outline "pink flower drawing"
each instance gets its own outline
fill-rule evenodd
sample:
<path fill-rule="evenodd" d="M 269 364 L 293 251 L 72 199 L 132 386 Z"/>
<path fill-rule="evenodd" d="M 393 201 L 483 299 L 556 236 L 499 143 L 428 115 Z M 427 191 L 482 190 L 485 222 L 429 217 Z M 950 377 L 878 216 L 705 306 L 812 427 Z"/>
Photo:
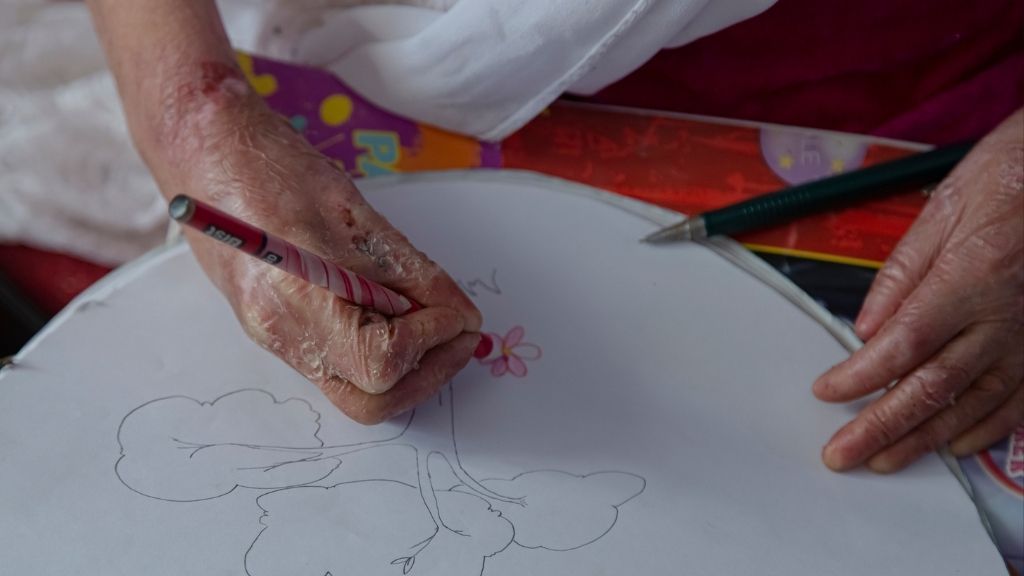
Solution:
<path fill-rule="evenodd" d="M 486 334 L 485 338 L 489 339 L 490 347 L 483 343 L 476 354 L 481 364 L 490 365 L 491 376 L 500 377 L 507 373 L 520 378 L 525 377 L 528 371 L 526 361 L 533 361 L 539 359 L 542 355 L 541 347 L 523 341 L 524 333 L 524 328 L 520 326 L 515 326 L 503 337 L 495 333 Z"/>

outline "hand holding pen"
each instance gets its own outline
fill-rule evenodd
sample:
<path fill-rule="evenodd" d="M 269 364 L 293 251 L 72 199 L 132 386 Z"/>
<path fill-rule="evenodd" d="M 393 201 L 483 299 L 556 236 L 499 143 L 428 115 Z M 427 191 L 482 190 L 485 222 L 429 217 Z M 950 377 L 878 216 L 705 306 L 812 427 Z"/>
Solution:
<path fill-rule="evenodd" d="M 481 315 L 445 271 L 410 244 L 406 238 L 368 205 L 344 174 L 269 111 L 246 111 L 243 118 L 200 127 L 208 139 L 223 142 L 223 133 L 235 134 L 245 145 L 224 144 L 187 151 L 189 170 L 173 170 L 173 177 L 160 182 L 165 193 L 188 193 L 203 199 L 216 198 L 223 213 L 192 198 L 181 197 L 171 205 L 173 214 L 200 225 L 201 231 L 189 230 L 188 238 L 201 265 L 230 303 L 245 333 L 317 385 L 335 405 L 357 422 L 373 424 L 405 411 L 430 397 L 469 361 L 480 339 Z M 254 226 L 238 228 L 243 218 Z"/>

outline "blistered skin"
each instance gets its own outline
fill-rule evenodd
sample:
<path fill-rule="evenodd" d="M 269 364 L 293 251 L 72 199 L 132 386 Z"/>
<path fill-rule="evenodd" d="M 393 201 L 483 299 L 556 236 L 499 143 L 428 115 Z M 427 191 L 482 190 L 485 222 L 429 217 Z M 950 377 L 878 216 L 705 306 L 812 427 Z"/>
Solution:
<path fill-rule="evenodd" d="M 823 451 L 823 459 L 830 468 L 842 470 L 864 464 L 878 472 L 897 471 L 922 455 L 949 442 L 952 453 L 966 456 L 1003 438 L 1024 421 L 1024 109 L 1010 117 L 978 145 L 933 194 L 922 213 L 876 277 L 856 324 L 857 334 L 867 342 L 862 349 L 817 379 L 813 393 L 824 400 L 844 403 L 896 384 L 835 434 Z"/>
<path fill-rule="evenodd" d="M 395 319 L 347 303 L 331 293 L 191 231 L 187 237 L 203 269 L 227 298 L 247 335 L 318 385 L 337 406 L 358 422 L 375 423 L 408 409 L 430 396 L 468 362 L 479 339 L 480 314 L 451 278 L 368 205 L 346 176 L 251 94 L 232 64 L 201 64 L 193 78 L 188 78 L 174 91 L 176 108 L 165 115 L 166 127 L 160 131 L 169 146 L 171 167 L 162 171 L 161 185 L 165 194 L 186 193 L 202 199 L 265 230 L 416 300 L 425 308 Z"/>

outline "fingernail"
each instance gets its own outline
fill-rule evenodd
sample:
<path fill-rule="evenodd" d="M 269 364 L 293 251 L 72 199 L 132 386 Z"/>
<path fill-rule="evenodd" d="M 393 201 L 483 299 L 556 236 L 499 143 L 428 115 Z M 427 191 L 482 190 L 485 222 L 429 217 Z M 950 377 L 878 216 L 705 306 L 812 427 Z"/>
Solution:
<path fill-rule="evenodd" d="M 887 457 L 883 454 L 880 454 L 873 457 L 867 461 L 866 466 L 873 472 L 880 474 L 889 474 L 897 471 L 902 468 L 897 461 Z"/>
<path fill-rule="evenodd" d="M 868 319 L 863 310 L 858 316 L 854 324 L 854 330 L 857 335 L 862 338 L 867 333 L 868 323 Z"/>
<path fill-rule="evenodd" d="M 817 379 L 812 385 L 812 392 L 818 399 L 827 399 L 827 395 L 830 387 L 830 382 L 823 376 Z"/>
<path fill-rule="evenodd" d="M 949 443 L 948 447 L 951 453 L 958 458 L 968 456 L 974 453 L 975 451 L 970 449 L 971 447 L 961 440 L 957 439 L 950 443 Z"/>
<path fill-rule="evenodd" d="M 856 317 L 854 323 L 855 329 L 860 329 L 864 321 L 865 311 L 862 307 Z"/>
<path fill-rule="evenodd" d="M 831 441 L 823 447 L 822 454 L 822 461 L 828 468 L 834 471 L 839 472 L 844 470 L 843 462 L 837 453 L 838 449 L 835 445 L 834 441 Z"/>

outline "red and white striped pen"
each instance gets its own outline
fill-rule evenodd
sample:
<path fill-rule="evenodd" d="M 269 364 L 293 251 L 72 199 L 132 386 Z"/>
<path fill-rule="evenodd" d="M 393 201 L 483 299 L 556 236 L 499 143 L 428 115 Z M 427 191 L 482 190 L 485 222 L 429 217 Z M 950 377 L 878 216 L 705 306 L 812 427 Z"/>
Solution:
<path fill-rule="evenodd" d="M 357 305 L 372 308 L 387 316 L 398 316 L 420 309 L 420 305 L 400 294 L 337 265 L 199 201 L 185 195 L 178 195 L 172 199 L 169 205 L 170 216 L 178 222 L 188 225 L 221 242 L 277 267 L 318 286 L 325 288 L 342 298 Z"/>

